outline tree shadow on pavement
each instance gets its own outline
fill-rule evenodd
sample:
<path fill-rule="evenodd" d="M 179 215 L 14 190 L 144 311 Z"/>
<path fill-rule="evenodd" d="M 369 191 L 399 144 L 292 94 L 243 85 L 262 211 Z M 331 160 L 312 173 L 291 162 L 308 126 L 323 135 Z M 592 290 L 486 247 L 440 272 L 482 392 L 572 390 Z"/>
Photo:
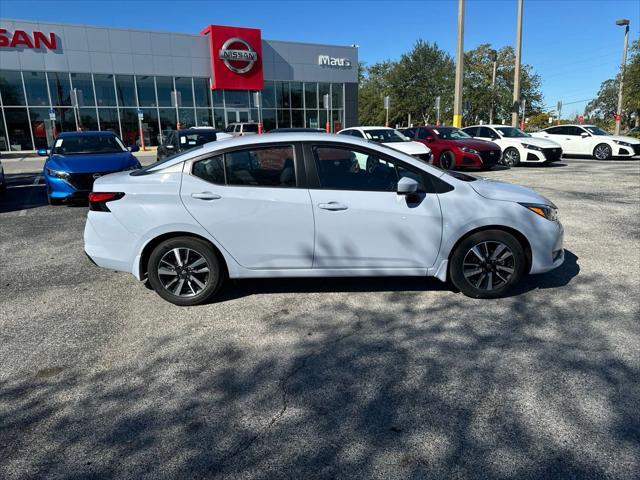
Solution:
<path fill-rule="evenodd" d="M 229 336 L 222 342 L 213 342 L 209 328 L 147 338 L 134 346 L 132 355 L 96 365 L 58 365 L 0 379 L 0 478 L 345 478 L 503 478 L 548 479 L 637 478 L 640 454 L 639 387 L 640 369 L 636 358 L 620 352 L 620 343 L 637 341 L 638 304 L 623 307 L 615 284 L 602 289 L 600 276 L 583 274 L 572 282 L 578 270 L 575 258 L 568 258 L 567 271 L 542 279 L 543 285 L 559 287 L 552 297 L 529 289 L 519 296 L 494 301 L 499 315 L 483 319 L 482 301 L 436 291 L 427 307 L 419 292 L 407 288 L 373 291 L 354 289 L 358 299 L 343 296 L 293 313 L 284 302 L 277 308 L 266 308 L 259 321 L 265 330 Z M 215 325 L 217 305 L 209 305 L 209 322 Z"/>

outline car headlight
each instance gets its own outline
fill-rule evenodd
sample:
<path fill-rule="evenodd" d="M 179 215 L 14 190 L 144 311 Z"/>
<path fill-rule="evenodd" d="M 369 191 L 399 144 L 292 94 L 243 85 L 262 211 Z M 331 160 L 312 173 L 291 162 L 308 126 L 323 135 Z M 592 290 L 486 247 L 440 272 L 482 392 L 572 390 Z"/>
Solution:
<path fill-rule="evenodd" d="M 541 151 L 544 150 L 540 147 L 534 145 L 528 144 L 523 143 L 522 146 L 526 149 L 537 151 Z"/>
<path fill-rule="evenodd" d="M 546 219 L 554 222 L 558 222 L 558 215 L 557 210 L 554 206 L 541 204 L 537 204 L 519 203 L 524 207 L 542 217 Z"/>
<path fill-rule="evenodd" d="M 462 146 L 458 148 L 460 149 L 460 150 L 466 153 L 477 155 L 479 156 L 480 154 L 477 150 L 464 146 Z"/>
<path fill-rule="evenodd" d="M 68 179 L 71 175 L 67 172 L 54 170 L 47 167 L 47 171 L 48 175 L 58 178 L 63 179 Z"/>
<path fill-rule="evenodd" d="M 613 140 L 616 144 L 627 147 L 632 147 L 633 145 L 627 142 L 618 140 Z"/>

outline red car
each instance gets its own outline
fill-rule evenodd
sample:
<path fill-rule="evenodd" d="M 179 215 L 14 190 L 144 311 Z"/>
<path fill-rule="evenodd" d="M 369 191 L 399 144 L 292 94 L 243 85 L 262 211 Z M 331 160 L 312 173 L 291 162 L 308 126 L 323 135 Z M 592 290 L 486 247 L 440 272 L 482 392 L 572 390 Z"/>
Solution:
<path fill-rule="evenodd" d="M 419 126 L 400 130 L 403 134 L 413 140 L 427 145 L 432 151 L 433 164 L 447 170 L 463 167 L 475 167 L 485 170 L 489 170 L 500 161 L 502 154 L 500 147 L 495 143 L 473 138 L 460 129 L 453 127 Z"/>

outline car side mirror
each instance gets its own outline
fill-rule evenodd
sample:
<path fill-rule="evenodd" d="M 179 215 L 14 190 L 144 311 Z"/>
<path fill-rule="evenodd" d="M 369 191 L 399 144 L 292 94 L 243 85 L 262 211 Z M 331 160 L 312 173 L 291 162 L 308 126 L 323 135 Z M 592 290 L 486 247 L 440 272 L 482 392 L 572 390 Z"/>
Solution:
<path fill-rule="evenodd" d="M 397 195 L 409 195 L 414 194 L 417 192 L 419 185 L 417 181 L 411 178 L 407 177 L 403 177 L 398 181 L 397 188 Z"/>
<path fill-rule="evenodd" d="M 37 150 L 37 155 L 42 156 L 48 156 L 48 150 L 43 148 Z"/>
<path fill-rule="evenodd" d="M 589 137 L 590 135 L 588 133 L 584 132 L 582 132 L 580 136 L 583 138 Z"/>
<path fill-rule="evenodd" d="M 128 147 L 128 148 L 130 152 L 138 152 L 140 150 L 139 146 L 135 145 L 132 145 Z"/>

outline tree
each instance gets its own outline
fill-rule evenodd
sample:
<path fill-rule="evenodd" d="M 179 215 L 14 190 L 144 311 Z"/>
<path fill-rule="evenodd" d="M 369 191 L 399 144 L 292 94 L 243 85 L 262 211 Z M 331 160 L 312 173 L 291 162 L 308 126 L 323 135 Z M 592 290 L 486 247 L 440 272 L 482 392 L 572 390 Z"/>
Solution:
<path fill-rule="evenodd" d="M 398 61 L 387 61 L 366 67 L 360 66 L 361 80 L 359 94 L 359 116 L 361 124 L 382 125 L 384 121 L 383 97 L 387 94 L 390 98 L 390 124 L 406 125 L 410 114 L 413 123 L 436 123 L 436 97 L 441 97 L 440 121 L 447 124 L 452 123 L 455 70 L 453 58 L 436 44 L 418 40 L 410 52 L 403 54 Z M 511 112 L 515 54 L 512 47 L 504 47 L 498 51 L 498 66 L 495 93 L 495 98 L 491 89 L 492 63 L 490 56 L 491 46 L 485 43 L 465 54 L 465 76 L 463 84 L 463 98 L 469 107 L 466 112 L 465 123 L 475 123 L 489 118 L 489 110 L 494 99 L 497 120 L 510 118 Z M 529 65 L 521 65 L 521 97 L 527 100 L 527 112 L 541 111 L 542 106 L 542 95 L 540 91 L 540 78 Z"/>
<path fill-rule="evenodd" d="M 372 65 L 366 69 L 366 75 L 360 85 L 359 96 L 359 116 L 361 124 L 379 125 L 384 123 L 385 115 L 382 98 L 387 94 L 390 98 L 389 121 L 391 125 L 399 124 L 406 125 L 409 114 L 417 122 L 429 123 L 435 121 L 435 104 L 437 96 L 441 96 L 441 105 L 447 108 L 441 114 L 445 118 L 451 118 L 451 106 L 453 102 L 453 83 L 455 69 L 452 58 L 435 44 L 431 44 L 418 40 L 411 51 L 402 55 L 397 62 L 387 61 Z"/>
<path fill-rule="evenodd" d="M 476 123 L 481 120 L 488 121 L 492 98 L 494 103 L 494 121 L 511 119 L 514 80 L 515 76 L 515 53 L 512 47 L 508 46 L 497 51 L 497 67 L 495 93 L 491 88 L 493 62 L 491 58 L 492 48 L 490 44 L 483 44 L 465 54 L 465 72 L 463 86 L 463 95 L 464 103 L 469 106 L 465 110 L 465 123 Z M 540 90 L 541 80 L 530 65 L 521 64 L 521 98 L 526 100 L 526 106 L 527 112 L 541 112 L 543 96 Z"/>
<path fill-rule="evenodd" d="M 626 68 L 625 74 L 623 94 L 623 105 L 629 114 L 635 113 L 635 126 L 640 126 L 640 38 L 632 43 L 630 50 L 630 60 Z"/>

